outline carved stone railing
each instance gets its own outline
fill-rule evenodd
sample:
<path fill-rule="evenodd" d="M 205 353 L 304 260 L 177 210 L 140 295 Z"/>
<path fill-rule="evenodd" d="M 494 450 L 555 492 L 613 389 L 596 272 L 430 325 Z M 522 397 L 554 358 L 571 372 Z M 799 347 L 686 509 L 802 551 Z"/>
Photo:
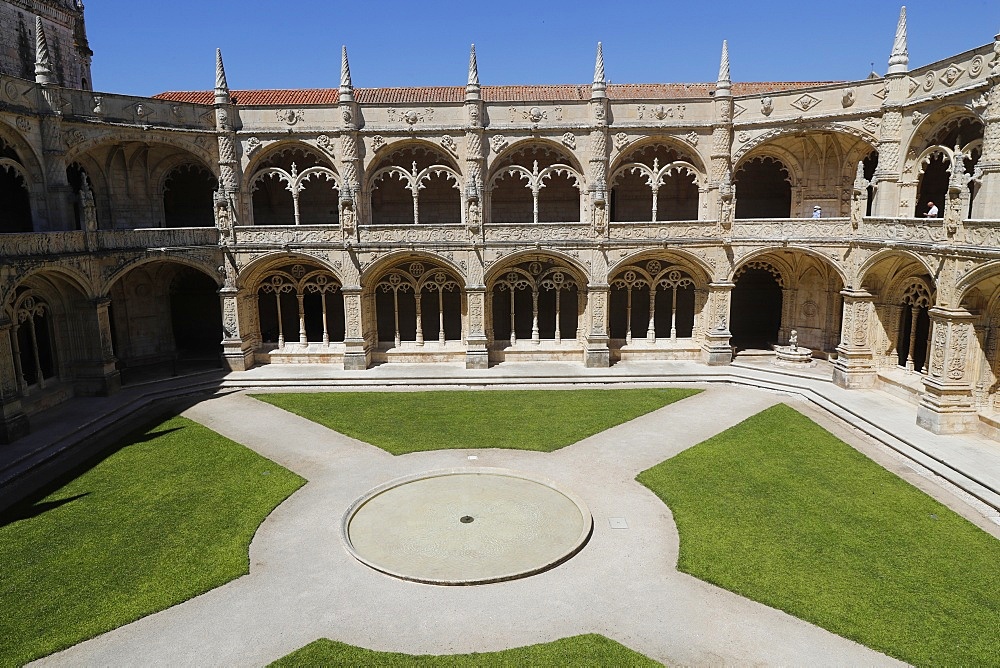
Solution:
<path fill-rule="evenodd" d="M 214 228 L 150 228 L 131 230 L 109 230 L 87 233 L 80 231 L 12 234 L 0 234 L 0 258 L 36 256 L 50 256 L 106 250 L 143 250 L 151 248 L 211 246 L 218 245 L 218 230 Z"/>
<path fill-rule="evenodd" d="M 856 233 L 858 239 L 881 241 L 930 243 L 940 243 L 946 241 L 948 237 L 944 227 L 944 221 L 940 219 L 912 218 L 865 218 Z"/>
<path fill-rule="evenodd" d="M 473 240 L 468 229 L 459 223 L 456 224 L 416 224 L 360 226 L 358 235 L 359 243 L 381 244 L 390 243 L 467 243 Z"/>
<path fill-rule="evenodd" d="M 567 241 L 597 241 L 598 237 L 594 233 L 590 224 L 578 222 L 567 222 L 563 223 L 491 223 L 484 226 L 484 235 L 486 243 L 539 243 Z"/>
<path fill-rule="evenodd" d="M 995 248 L 1000 248 L 1000 220 L 991 221 L 975 220 L 968 220 L 963 223 L 964 231 L 964 243 L 968 245 L 977 246 L 983 246 Z"/>
<path fill-rule="evenodd" d="M 79 253 L 86 250 L 85 232 L 71 232 L 0 234 L 0 258 L 11 257 L 36 256 L 54 255 L 70 253 Z"/>
<path fill-rule="evenodd" d="M 730 234 L 726 235 L 735 241 L 748 240 L 801 240 L 846 239 L 852 235 L 850 220 L 846 218 L 806 218 L 804 219 L 737 219 L 733 224 Z"/>
<path fill-rule="evenodd" d="M 333 225 L 267 226 L 239 226 L 235 228 L 234 233 L 237 244 L 281 245 L 290 244 L 342 244 L 344 240 L 340 227 Z"/>
<path fill-rule="evenodd" d="M 96 234 L 97 246 L 91 250 L 110 249 L 122 249 L 209 246 L 217 245 L 219 240 L 218 229 L 212 228 L 145 228 L 130 230 L 118 230 L 98 231 Z"/>
<path fill-rule="evenodd" d="M 660 242 L 673 239 L 677 241 L 715 239 L 719 238 L 717 221 L 674 221 L 669 222 L 611 222 L 609 230 L 609 236 L 611 240 L 622 241 L 637 241 Z"/>

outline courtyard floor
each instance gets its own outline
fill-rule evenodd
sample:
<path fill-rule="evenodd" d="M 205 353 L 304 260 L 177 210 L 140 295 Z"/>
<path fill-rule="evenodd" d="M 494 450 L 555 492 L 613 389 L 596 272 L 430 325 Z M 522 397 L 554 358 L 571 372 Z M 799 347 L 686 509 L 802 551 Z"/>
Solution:
<path fill-rule="evenodd" d="M 601 633 L 668 665 L 886 665 L 898 662 L 779 611 L 675 571 L 679 538 L 668 507 L 633 478 L 644 470 L 784 400 L 897 473 L 999 536 L 1000 527 L 933 476 L 913 469 L 902 457 L 805 401 L 772 391 L 718 384 L 692 384 L 706 391 L 551 453 L 504 450 L 447 450 L 395 456 L 237 392 L 203 401 L 183 414 L 281 464 L 310 481 L 267 517 L 250 548 L 250 574 L 200 596 L 39 661 L 38 665 L 263 665 L 323 636 L 367 648 L 416 654 L 482 652 L 549 641 L 582 633 Z M 355 500 L 386 481 L 427 471 L 469 466 L 505 468 L 548 479 L 582 498 L 594 516 L 592 539 L 576 556 L 546 572 L 519 580 L 463 588 L 409 582 L 374 571 L 350 556 L 341 539 L 342 514 Z"/>

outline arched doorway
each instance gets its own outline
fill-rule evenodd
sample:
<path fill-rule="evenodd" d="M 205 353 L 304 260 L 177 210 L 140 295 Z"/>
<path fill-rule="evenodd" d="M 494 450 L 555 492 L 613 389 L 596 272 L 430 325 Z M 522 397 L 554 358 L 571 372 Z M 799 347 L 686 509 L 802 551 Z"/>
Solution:
<path fill-rule="evenodd" d="M 220 367 L 223 328 L 217 281 L 204 272 L 181 263 L 163 261 L 144 264 L 129 271 L 112 285 L 110 291 L 111 303 L 109 310 L 113 343 L 123 384 L 141 382 L 154 378 Z"/>
<path fill-rule="evenodd" d="M 734 175 L 734 184 L 736 188 L 736 205 L 735 218 L 740 219 L 777 218 L 789 218 L 791 214 L 791 185 L 789 171 L 781 162 L 769 156 L 752 158 L 741 166 Z"/>
<path fill-rule="evenodd" d="M 741 268 L 737 273 L 731 301 L 731 321 L 732 345 L 742 349 L 771 349 L 774 344 L 778 343 L 778 334 L 781 324 L 782 305 L 783 297 L 780 273 L 770 264 L 762 262 L 751 262 Z"/>
<path fill-rule="evenodd" d="M 222 333 L 221 306 L 215 281 L 200 271 L 184 266 L 177 273 L 171 282 L 169 290 L 171 323 L 177 357 L 185 365 L 197 364 L 212 367 L 221 365 L 220 348 Z"/>

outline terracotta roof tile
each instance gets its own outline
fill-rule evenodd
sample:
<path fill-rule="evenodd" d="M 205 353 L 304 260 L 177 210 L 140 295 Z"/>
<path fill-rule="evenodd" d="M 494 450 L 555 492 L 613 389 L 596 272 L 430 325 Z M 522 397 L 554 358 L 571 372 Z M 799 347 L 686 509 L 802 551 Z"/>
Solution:
<path fill-rule="evenodd" d="M 436 87 L 386 88 L 355 88 L 355 96 L 360 104 L 401 104 L 458 103 L 464 100 L 465 86 L 442 86 Z M 482 86 L 482 96 L 486 102 L 534 102 L 587 100 L 590 96 L 590 85 L 534 85 Z M 285 89 L 233 90 L 231 94 L 236 104 L 246 106 L 322 105 L 336 105 L 340 92 L 335 88 L 322 89 Z M 613 100 L 707 98 L 715 91 L 715 83 L 695 83 L 691 84 L 609 84 L 607 88 L 608 97 Z M 831 84 L 840 82 L 735 82 L 732 86 L 733 95 L 739 96 L 791 90 Z M 209 105 L 214 102 L 214 91 L 181 91 L 160 93 L 153 98 L 188 103 Z"/>

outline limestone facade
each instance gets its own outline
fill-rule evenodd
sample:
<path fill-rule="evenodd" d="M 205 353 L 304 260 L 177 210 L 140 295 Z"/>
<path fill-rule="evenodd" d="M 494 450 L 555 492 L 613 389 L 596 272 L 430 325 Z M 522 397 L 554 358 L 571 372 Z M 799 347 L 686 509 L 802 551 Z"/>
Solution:
<path fill-rule="evenodd" d="M 727 365 L 736 351 L 786 344 L 793 328 L 800 344 L 834 361 L 834 380 L 845 387 L 878 387 L 911 399 L 917 422 L 938 433 L 993 428 L 1000 390 L 1000 38 L 940 62 L 909 69 L 903 12 L 885 75 L 833 84 L 733 83 L 725 44 L 715 84 L 606 84 L 599 44 L 592 83 L 579 86 L 482 86 L 473 47 L 466 86 L 410 89 L 354 88 L 345 48 L 339 89 L 231 91 L 219 53 L 214 91 L 169 93 L 143 98 L 58 85 L 46 20 L 36 35 L 34 80 L 0 74 L 0 439 L 10 441 L 27 430 L 30 415 L 69 396 L 115 392 L 124 373 L 220 356 L 232 371 L 263 364 L 321 363 L 354 370 L 385 362 L 462 362 L 475 369 L 506 360 L 567 360 L 599 368 L 622 360 L 687 359 Z M 21 4 L 1 2 L 0 21 Z M 932 200 L 940 215 L 926 217 Z"/>

